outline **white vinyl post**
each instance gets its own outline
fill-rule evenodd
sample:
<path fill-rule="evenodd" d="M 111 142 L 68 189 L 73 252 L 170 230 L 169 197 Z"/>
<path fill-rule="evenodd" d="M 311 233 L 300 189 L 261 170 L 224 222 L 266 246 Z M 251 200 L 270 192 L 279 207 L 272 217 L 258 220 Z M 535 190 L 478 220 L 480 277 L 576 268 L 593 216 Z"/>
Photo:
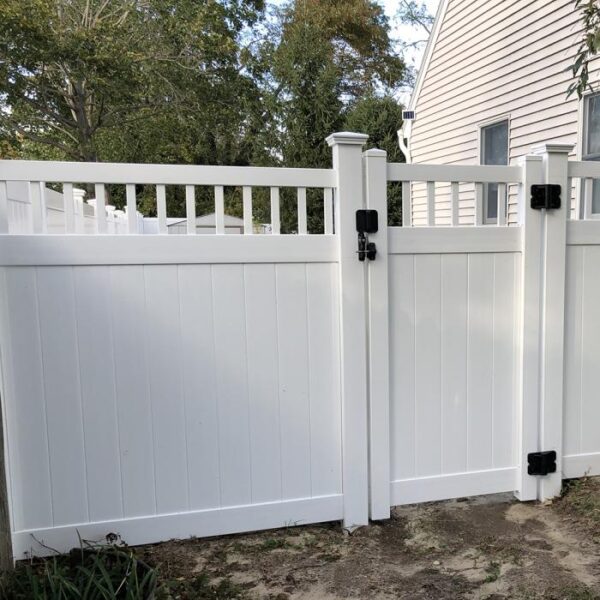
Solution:
<path fill-rule="evenodd" d="M 544 220 L 543 247 L 544 259 L 543 264 L 544 274 L 542 326 L 543 330 L 542 345 L 541 385 L 540 443 L 542 451 L 556 451 L 557 472 L 539 478 L 539 500 L 546 500 L 560 495 L 562 484 L 562 460 L 564 353 L 565 297 L 566 234 L 570 195 L 568 175 L 568 156 L 573 148 L 571 144 L 547 144 L 537 149 L 543 159 L 544 175 L 545 183 L 561 185 L 561 208 L 542 211 Z"/>
<path fill-rule="evenodd" d="M 389 419 L 389 317 L 387 225 L 387 154 L 384 150 L 372 149 L 363 153 L 366 188 L 366 200 L 367 208 L 377 210 L 378 216 L 378 233 L 369 235 L 369 241 L 375 242 L 377 249 L 376 260 L 368 262 L 368 306 L 369 422 L 370 517 L 374 520 L 388 519 L 390 515 L 390 442 Z"/>
<path fill-rule="evenodd" d="M 356 210 L 364 208 L 364 200 L 362 166 L 362 147 L 369 137 L 363 134 L 344 132 L 330 135 L 326 140 L 332 150 L 336 181 L 335 192 L 335 233 L 337 237 L 339 253 L 340 311 L 340 345 L 342 409 L 342 480 L 344 500 L 344 526 L 350 530 L 368 523 L 369 511 L 367 409 L 367 377 L 365 276 L 366 272 L 365 262 L 359 262 L 357 254 Z"/>
<path fill-rule="evenodd" d="M 520 335 L 519 386 L 517 396 L 517 479 L 515 483 L 515 495 L 522 501 L 536 500 L 537 496 L 537 478 L 528 475 L 528 454 L 539 450 L 539 430 L 540 368 L 541 362 L 540 345 L 542 298 L 540 293 L 542 266 L 541 242 L 542 238 L 542 212 L 531 209 L 531 185 L 543 183 L 542 157 L 529 155 L 522 158 L 522 181 L 519 191 L 520 222 L 522 229 L 521 306 L 519 331 Z"/>

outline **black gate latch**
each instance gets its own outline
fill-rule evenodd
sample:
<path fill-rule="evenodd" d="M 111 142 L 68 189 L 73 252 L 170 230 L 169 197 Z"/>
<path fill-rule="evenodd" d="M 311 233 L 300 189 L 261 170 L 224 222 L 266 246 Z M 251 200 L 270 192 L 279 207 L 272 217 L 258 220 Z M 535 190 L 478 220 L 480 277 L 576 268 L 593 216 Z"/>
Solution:
<path fill-rule="evenodd" d="M 366 258 L 369 260 L 375 260 L 377 251 L 375 243 L 368 241 L 368 234 L 377 233 L 378 229 L 378 214 L 376 210 L 370 209 L 361 209 L 356 211 L 356 227 L 358 234 L 358 255 L 359 261 L 364 262 Z"/>
<path fill-rule="evenodd" d="M 557 184 L 540 184 L 540 185 L 531 185 L 531 208 L 539 210 L 542 209 L 559 209 L 561 206 L 561 186 Z"/>
<path fill-rule="evenodd" d="M 536 452 L 528 454 L 528 474 L 535 476 L 545 476 L 551 473 L 555 473 L 557 469 L 556 460 L 556 451 L 547 451 L 545 452 Z"/>

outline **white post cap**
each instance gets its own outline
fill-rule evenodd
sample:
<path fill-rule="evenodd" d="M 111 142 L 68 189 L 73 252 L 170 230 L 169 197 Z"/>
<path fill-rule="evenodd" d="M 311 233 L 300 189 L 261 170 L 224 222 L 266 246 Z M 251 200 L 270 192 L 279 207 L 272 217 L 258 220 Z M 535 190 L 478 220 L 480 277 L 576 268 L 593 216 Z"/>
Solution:
<path fill-rule="evenodd" d="M 534 146 L 531 150 L 536 154 L 556 153 L 565 154 L 570 154 L 574 148 L 574 144 L 554 142 L 550 142 Z"/>
<path fill-rule="evenodd" d="M 327 144 L 331 147 L 337 144 L 342 145 L 354 145 L 363 146 L 367 141 L 369 136 L 365 134 L 350 132 L 340 132 L 329 135 L 326 139 Z"/>

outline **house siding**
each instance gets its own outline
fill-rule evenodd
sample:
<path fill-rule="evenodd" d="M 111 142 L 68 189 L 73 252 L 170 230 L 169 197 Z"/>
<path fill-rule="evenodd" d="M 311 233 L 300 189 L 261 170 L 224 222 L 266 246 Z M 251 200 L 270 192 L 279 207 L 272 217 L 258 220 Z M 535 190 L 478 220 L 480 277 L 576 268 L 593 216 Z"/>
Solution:
<path fill-rule="evenodd" d="M 580 152 L 578 141 L 580 103 L 576 97 L 565 98 L 572 75 L 568 71 L 581 38 L 580 14 L 574 10 L 574 0 L 447 0 L 446 8 L 418 93 L 412 104 L 417 114 L 410 140 L 412 163 L 475 164 L 480 163 L 479 146 L 480 126 L 504 119 L 509 119 L 509 164 L 515 164 L 536 145 L 551 141 L 574 144 L 573 156 Z M 450 224 L 450 184 L 439 184 L 436 188 L 436 224 Z M 474 201 L 473 184 L 460 184 L 460 224 L 471 224 L 474 217 Z M 413 184 L 413 222 L 417 225 L 425 224 L 426 189 L 424 184 Z M 516 186 L 509 186 L 509 224 L 517 221 Z"/>

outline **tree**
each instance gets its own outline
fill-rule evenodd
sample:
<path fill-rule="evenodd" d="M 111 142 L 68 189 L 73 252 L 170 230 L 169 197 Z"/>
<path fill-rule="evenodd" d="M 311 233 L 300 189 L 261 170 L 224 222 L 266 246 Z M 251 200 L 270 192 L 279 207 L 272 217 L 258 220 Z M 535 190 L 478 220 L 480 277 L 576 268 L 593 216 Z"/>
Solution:
<path fill-rule="evenodd" d="M 597 56 L 600 50 L 600 5 L 597 0 L 575 0 L 575 9 L 581 11 L 583 28 L 582 41 L 577 51 L 574 63 L 569 69 L 572 72 L 574 80 L 568 87 L 568 97 L 576 92 L 580 99 L 587 89 L 591 89 L 589 70 L 589 66 L 592 59 Z"/>
<path fill-rule="evenodd" d="M 402 106 L 391 96 L 376 97 L 372 95 L 357 101 L 351 108 L 347 114 L 345 128 L 351 131 L 358 131 L 370 135 L 367 144 L 367 148 L 377 148 L 387 151 L 387 162 L 405 162 L 405 158 L 399 147 L 397 133 L 402 124 Z M 402 225 L 402 209 L 401 184 L 388 184 L 388 225 Z"/>
<path fill-rule="evenodd" d="M 94 161 L 112 157 L 119 149 L 115 141 L 123 142 L 126 133 L 138 132 L 144 136 L 144 124 L 170 121 L 174 112 L 179 119 L 198 112 L 208 115 L 231 105 L 240 97 L 230 89 L 239 83 L 247 89 L 248 81 L 242 72 L 238 39 L 244 27 L 255 22 L 262 9 L 263 0 L 168 0 L 5 0 L 0 5 L 0 104 L 2 112 L 0 136 L 14 144 L 24 140 L 52 147 L 66 158 Z"/>
<path fill-rule="evenodd" d="M 333 132 L 344 128 L 348 110 L 361 98 L 393 91 L 406 75 L 404 61 L 394 50 L 389 34 L 389 23 L 380 5 L 372 0 L 294 0 L 284 5 L 275 13 L 275 20 L 267 32 L 266 40 L 262 47 L 262 60 L 270 65 L 269 76 L 265 81 L 265 96 L 269 114 L 268 120 L 277 124 L 271 140 L 275 147 L 273 154 L 286 166 L 311 167 L 330 167 L 331 153 L 324 139 Z M 309 190 L 308 201 L 308 218 L 309 230 L 322 231 L 322 200 Z M 282 231 L 294 231 L 297 225 L 293 199 L 285 194 L 282 198 Z"/>
<path fill-rule="evenodd" d="M 429 36 L 431 34 L 433 25 L 435 19 L 429 12 L 426 5 L 423 2 L 419 4 L 416 0 L 400 0 L 400 3 L 397 15 L 401 23 L 406 24 L 420 28 Z"/>

